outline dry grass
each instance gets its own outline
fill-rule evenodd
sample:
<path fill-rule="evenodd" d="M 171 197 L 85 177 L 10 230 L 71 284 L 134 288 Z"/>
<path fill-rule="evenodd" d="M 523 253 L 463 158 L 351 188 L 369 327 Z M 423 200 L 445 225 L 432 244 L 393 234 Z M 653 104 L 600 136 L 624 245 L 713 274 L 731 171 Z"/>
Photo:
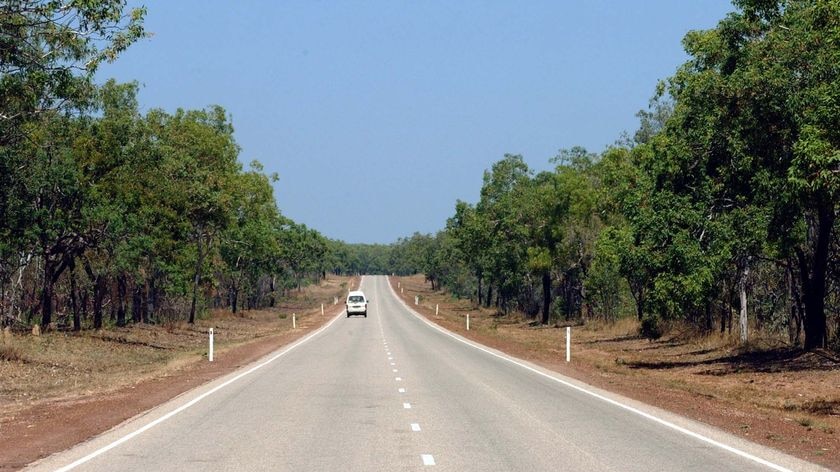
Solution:
<path fill-rule="evenodd" d="M 23 354 L 20 349 L 12 345 L 5 345 L 0 346 L 0 361 L 16 362 L 20 362 L 25 360 Z"/>
<path fill-rule="evenodd" d="M 220 354 L 234 346 L 256 339 L 290 330 L 292 326 L 291 314 L 296 313 L 298 326 L 304 328 L 311 324 L 313 315 L 320 312 L 320 303 L 332 304 L 334 296 L 343 296 L 350 279 L 345 277 L 331 277 L 320 285 L 293 292 L 274 309 L 245 311 L 235 314 L 225 310 L 215 310 L 193 325 L 180 321 L 167 322 L 161 325 L 133 325 L 128 327 L 78 333 L 50 332 L 40 336 L 24 335 L 6 336 L 0 350 L 0 412 L 9 412 L 43 400 L 74 397 L 107 391 L 154 377 L 169 375 L 207 356 L 208 328 L 213 327 L 216 352 Z"/>
<path fill-rule="evenodd" d="M 592 369 L 611 381 L 626 381 L 685 392 L 698 397 L 710 398 L 777 412 L 795 412 L 799 423 L 817 424 L 820 418 L 825 424 L 824 431 L 834 431 L 840 422 L 840 363 L 818 353 L 808 353 L 786 346 L 780 338 L 753 332 L 754 337 L 747 346 L 740 346 L 737 334 L 701 333 L 685 325 L 673 324 L 660 340 L 649 341 L 638 336 L 639 324 L 635 319 L 622 319 L 615 322 L 596 321 L 572 328 L 572 355 L 575 366 Z M 458 328 L 463 327 L 465 312 L 471 313 L 471 333 L 534 359 L 557 363 L 564 357 L 565 329 L 541 326 L 520 315 L 499 316 L 495 309 L 476 308 L 465 301 L 451 302 L 448 294 L 432 292 L 421 276 L 399 278 L 409 300 L 418 293 L 424 307 L 433 313 L 435 305 L 441 306 L 437 320 Z"/>

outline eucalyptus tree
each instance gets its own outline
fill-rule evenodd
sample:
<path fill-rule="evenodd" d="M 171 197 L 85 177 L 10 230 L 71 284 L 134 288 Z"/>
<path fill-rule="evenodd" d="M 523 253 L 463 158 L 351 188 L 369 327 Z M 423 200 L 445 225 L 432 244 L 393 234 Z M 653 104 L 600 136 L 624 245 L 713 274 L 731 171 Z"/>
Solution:
<path fill-rule="evenodd" d="M 0 290 L 13 270 L 24 268 L 32 259 L 33 221 L 43 220 L 45 206 L 36 208 L 33 204 L 31 183 L 42 189 L 46 178 L 72 180 L 71 168 L 68 164 L 61 170 L 50 168 L 58 146 L 64 146 L 62 162 L 67 164 L 69 144 L 59 128 L 79 125 L 66 117 L 86 109 L 91 105 L 95 93 L 92 78 L 100 62 L 114 60 L 118 54 L 143 35 L 144 8 L 126 11 L 125 2 L 119 0 L 59 1 L 20 0 L 6 3 L 0 8 L 0 110 L 0 279 Z M 42 307 L 47 309 L 46 321 L 51 320 L 50 306 L 43 301 L 51 288 L 45 284 L 40 297 Z M 38 151 L 31 149 L 34 142 L 51 147 Z M 43 141 L 46 135 L 56 137 L 56 143 Z"/>
<path fill-rule="evenodd" d="M 249 171 L 236 175 L 231 189 L 233 217 L 231 223 L 223 232 L 220 239 L 220 252 L 224 265 L 222 271 L 228 290 L 228 300 L 232 311 L 236 313 L 239 307 L 239 295 L 243 288 L 251 291 L 251 299 L 255 298 L 260 278 L 271 271 L 270 263 L 273 255 L 277 254 L 279 250 L 274 232 L 279 215 L 270 182 L 276 181 L 276 176 L 268 176 L 262 173 L 263 166 L 254 160 Z"/>
<path fill-rule="evenodd" d="M 475 278 L 476 288 L 473 293 L 478 304 L 482 305 L 483 295 L 483 286 L 490 256 L 487 251 L 489 243 L 489 233 L 488 222 L 485 215 L 477 211 L 475 206 L 462 201 L 457 201 L 454 215 L 447 220 L 446 231 L 454 241 L 454 245 L 464 264 Z"/>
<path fill-rule="evenodd" d="M 704 246 L 713 259 L 727 259 L 738 266 L 742 279 L 751 261 L 761 250 L 759 242 L 767 237 L 778 254 L 795 264 L 805 312 L 805 348 L 812 349 L 826 344 L 827 264 L 840 196 L 840 138 L 837 105 L 840 101 L 840 46 L 840 1 L 779 1 L 737 0 L 738 11 L 727 16 L 715 29 L 688 33 L 684 43 L 691 58 L 667 84 L 674 101 L 674 115 L 653 143 L 658 163 L 652 168 L 657 183 L 684 204 L 682 210 L 693 213 L 692 244 Z M 736 243 L 715 248 L 709 240 L 717 228 L 719 238 L 736 237 Z M 712 276 L 719 274 L 716 261 L 706 264 Z"/>
<path fill-rule="evenodd" d="M 493 164 L 490 170 L 485 171 L 480 201 L 476 204 L 476 212 L 481 215 L 486 223 L 486 246 L 479 249 L 485 253 L 487 262 L 488 289 L 485 304 L 489 306 L 492 299 L 492 289 L 495 284 L 498 292 L 497 298 L 502 308 L 507 310 L 507 303 L 515 297 L 523 282 L 523 277 L 527 271 L 526 267 L 527 255 L 527 228 L 521 224 L 525 219 L 522 207 L 517 204 L 519 192 L 529 185 L 531 172 L 521 155 L 507 155 L 503 159 Z"/>
<path fill-rule="evenodd" d="M 173 115 L 161 114 L 156 125 L 160 150 L 166 158 L 162 170 L 172 193 L 167 196 L 170 207 L 179 217 L 181 228 L 188 244 L 182 250 L 183 260 L 192 263 L 191 302 L 188 322 L 194 323 L 199 290 L 208 271 L 207 264 L 214 259 L 207 257 L 216 253 L 221 232 L 230 225 L 233 218 L 233 185 L 240 166 L 237 160 L 239 148 L 233 137 L 233 128 L 224 109 L 217 105 L 204 110 L 179 110 Z"/>

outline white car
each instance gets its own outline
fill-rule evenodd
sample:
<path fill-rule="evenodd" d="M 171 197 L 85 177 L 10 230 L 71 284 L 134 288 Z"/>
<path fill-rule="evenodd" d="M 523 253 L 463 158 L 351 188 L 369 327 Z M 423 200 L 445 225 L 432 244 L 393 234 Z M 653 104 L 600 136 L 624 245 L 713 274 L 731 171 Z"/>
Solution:
<path fill-rule="evenodd" d="M 362 315 L 367 318 L 367 310 L 368 300 L 362 291 L 350 291 L 346 300 L 346 309 L 347 317 L 354 315 Z"/>

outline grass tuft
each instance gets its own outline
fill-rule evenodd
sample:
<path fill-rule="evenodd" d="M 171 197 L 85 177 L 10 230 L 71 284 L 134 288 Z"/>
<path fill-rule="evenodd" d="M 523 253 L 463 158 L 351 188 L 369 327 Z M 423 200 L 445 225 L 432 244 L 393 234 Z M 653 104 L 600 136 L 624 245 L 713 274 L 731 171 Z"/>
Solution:
<path fill-rule="evenodd" d="M 26 360 L 21 350 L 14 346 L 8 345 L 0 345 L 0 361 L 6 361 L 13 362 L 22 361 Z"/>

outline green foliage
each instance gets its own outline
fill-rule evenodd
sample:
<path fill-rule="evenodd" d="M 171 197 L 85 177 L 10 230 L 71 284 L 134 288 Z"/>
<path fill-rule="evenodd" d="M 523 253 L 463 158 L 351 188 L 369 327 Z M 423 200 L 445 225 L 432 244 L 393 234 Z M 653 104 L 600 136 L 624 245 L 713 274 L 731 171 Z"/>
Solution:
<path fill-rule="evenodd" d="M 639 112 L 640 130 L 597 156 L 581 148 L 563 149 L 553 161 L 556 170 L 533 176 L 520 156 L 507 155 L 485 172 L 479 201 L 474 205 L 459 201 L 443 232 L 447 256 L 459 270 L 460 277 L 440 277 L 445 286 L 457 285 L 457 292 L 505 310 L 511 304 L 533 316 L 542 307 L 544 323 L 552 312 L 567 317 L 615 317 L 624 314 L 630 298 L 647 337 L 660 337 L 664 320 L 681 320 L 711 331 L 716 320 L 731 331 L 733 310 L 755 308 L 754 319 L 776 329 L 787 327 L 794 342 L 804 326 L 806 349 L 825 345 L 830 327 L 838 328 L 836 297 L 838 240 L 835 233 L 840 193 L 840 76 L 840 1 L 784 1 L 736 0 L 737 9 L 711 30 L 689 32 L 683 41 L 690 58 L 670 79 L 660 82 L 648 110 Z M 763 298 L 750 300 L 750 291 Z"/>
<path fill-rule="evenodd" d="M 139 114 L 136 97 L 137 85 L 108 82 L 97 89 L 93 99 L 97 115 L 68 116 L 45 112 L 26 124 L 27 141 L 4 150 L 27 164 L 14 183 L 4 190 L 4 202 L 15 202 L 14 218 L 4 220 L 3 233 L 10 236 L 1 248 L 0 313 L 4 322 L 30 321 L 39 313 L 42 325 L 53 322 L 53 304 L 59 299 L 70 305 L 58 307 L 62 313 L 72 312 L 74 328 L 80 329 L 84 313 L 92 313 L 93 327 L 133 322 L 153 322 L 161 319 L 200 318 L 209 303 L 237 307 L 238 295 L 249 309 L 272 304 L 285 290 L 322 279 L 329 256 L 327 241 L 318 233 L 279 215 L 269 178 L 256 162 L 244 173 L 238 161 L 239 149 L 233 138 L 233 128 L 223 108 L 215 106 L 202 110 L 178 110 L 173 114 L 153 109 L 145 115 Z M 14 269 L 28 287 L 25 291 L 6 290 Z M 37 293 L 37 303 L 25 298 L 26 293 Z M 106 306 L 110 306 L 110 320 L 105 319 Z M 54 290 L 62 290 L 66 296 L 59 298 Z"/>
<path fill-rule="evenodd" d="M 662 337 L 663 334 L 659 318 L 654 316 L 645 316 L 642 320 L 640 327 L 640 335 L 645 338 L 651 340 L 656 340 Z"/>

